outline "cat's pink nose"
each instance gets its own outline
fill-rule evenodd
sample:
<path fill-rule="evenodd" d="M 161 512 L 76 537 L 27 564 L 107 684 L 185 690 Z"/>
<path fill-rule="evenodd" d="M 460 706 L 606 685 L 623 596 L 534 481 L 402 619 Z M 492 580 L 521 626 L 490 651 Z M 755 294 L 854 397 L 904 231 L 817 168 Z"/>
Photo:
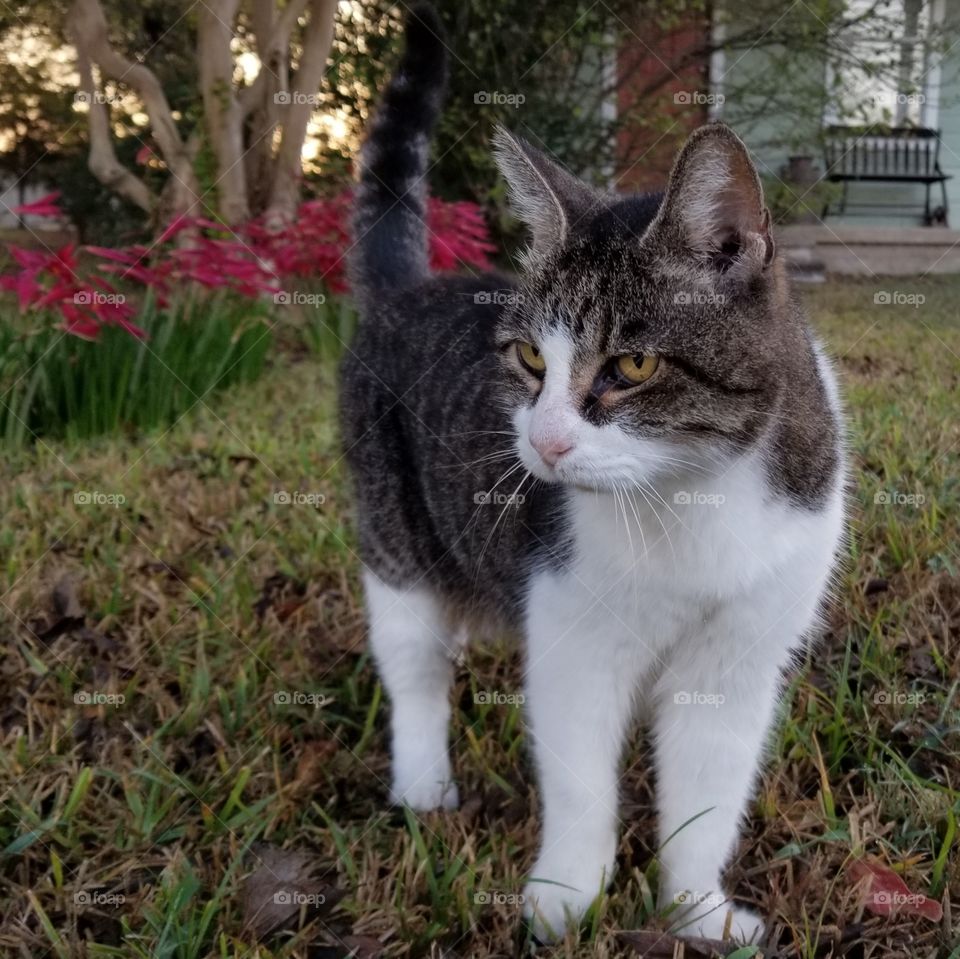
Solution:
<path fill-rule="evenodd" d="M 545 462 L 552 467 L 556 465 L 560 458 L 573 448 L 573 444 L 565 438 L 553 436 L 549 437 L 531 436 L 531 444 Z"/>

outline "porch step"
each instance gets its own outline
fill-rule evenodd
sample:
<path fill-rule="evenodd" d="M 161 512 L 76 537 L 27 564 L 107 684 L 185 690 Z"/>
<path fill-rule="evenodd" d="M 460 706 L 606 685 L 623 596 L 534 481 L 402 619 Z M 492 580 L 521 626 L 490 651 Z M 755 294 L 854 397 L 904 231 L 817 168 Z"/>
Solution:
<path fill-rule="evenodd" d="M 821 269 L 826 274 L 871 276 L 914 275 L 926 273 L 960 273 L 960 231 L 937 227 L 908 227 L 827 225 L 795 225 L 779 227 L 776 231 L 777 244 L 790 266 L 791 271 L 802 281 L 806 272 L 817 277 Z"/>

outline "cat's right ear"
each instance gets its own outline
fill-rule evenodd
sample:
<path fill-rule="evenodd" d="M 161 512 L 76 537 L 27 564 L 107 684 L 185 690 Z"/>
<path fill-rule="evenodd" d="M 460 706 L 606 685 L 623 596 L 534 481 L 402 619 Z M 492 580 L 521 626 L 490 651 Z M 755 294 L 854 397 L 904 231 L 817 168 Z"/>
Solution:
<path fill-rule="evenodd" d="M 721 123 L 711 123 L 700 128 L 691 135 L 675 163 L 661 208 L 646 234 L 648 243 L 691 255 L 702 262 L 712 263 L 719 271 L 748 276 L 763 270 L 772 262 L 775 251 L 769 211 L 765 207 L 762 185 L 756 168 L 745 145 L 730 128 Z"/>
<path fill-rule="evenodd" d="M 511 203 L 517 215 L 530 229 L 532 236 L 532 253 L 537 259 L 562 246 L 578 223 L 602 202 L 601 194 L 574 176 L 539 150 L 521 138 L 516 137 L 498 125 L 492 138 L 495 160 L 508 186 Z"/>

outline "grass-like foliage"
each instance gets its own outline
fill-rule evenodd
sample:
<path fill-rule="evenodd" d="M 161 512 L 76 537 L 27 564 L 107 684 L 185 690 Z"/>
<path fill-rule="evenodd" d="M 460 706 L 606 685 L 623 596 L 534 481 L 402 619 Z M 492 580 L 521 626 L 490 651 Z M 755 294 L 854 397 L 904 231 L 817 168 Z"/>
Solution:
<path fill-rule="evenodd" d="M 270 314 L 265 305 L 228 294 L 211 294 L 200 291 L 158 308 L 150 296 L 136 317 L 147 337 L 137 338 L 118 326 L 103 326 L 95 342 L 69 335 L 43 315 L 31 315 L 30 329 L 21 321 L 0 321 L 0 442 L 10 446 L 27 443 L 34 437 L 61 437 L 79 439 L 126 430 L 145 430 L 168 424 L 211 394 L 234 383 L 251 381 L 260 374 L 272 341 Z"/>
<path fill-rule="evenodd" d="M 190 410 L 160 440 L 113 435 L 92 444 L 50 439 L 0 456 L 0 621 L 6 645 L 0 664 L 0 956 L 207 959 L 500 957 L 524 955 L 520 895 L 534 857 L 540 815 L 524 722 L 521 653 L 505 637 L 473 646 L 457 669 L 451 741 L 462 806 L 457 812 L 416 816 L 389 809 L 387 703 L 367 654 L 348 489 L 336 430 L 335 367 L 297 342 L 288 354 L 278 344 L 264 376 Z M 840 368 L 851 419 L 853 534 L 822 644 L 804 659 L 784 691 L 783 723 L 774 737 L 728 878 L 740 899 L 771 917 L 766 959 L 959 959 L 960 775 L 960 429 L 958 279 L 832 282 L 809 294 L 814 318 Z M 650 750 L 639 730 L 622 765 L 618 874 L 583 929 L 537 959 L 664 955 L 632 944 L 620 931 L 656 927 L 657 858 Z M 884 917 L 866 907 L 850 864 L 868 858 L 895 872 L 910 890 L 945 904 L 940 923 L 907 908 Z M 924 295 L 917 308 L 874 302 L 879 292 L 893 290 Z"/>

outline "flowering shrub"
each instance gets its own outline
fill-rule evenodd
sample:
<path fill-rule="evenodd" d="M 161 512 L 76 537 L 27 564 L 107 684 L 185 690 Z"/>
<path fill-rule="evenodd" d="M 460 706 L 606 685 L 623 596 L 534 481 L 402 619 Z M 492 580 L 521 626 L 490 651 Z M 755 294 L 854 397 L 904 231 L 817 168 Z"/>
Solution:
<path fill-rule="evenodd" d="M 152 244 L 119 248 L 67 246 L 54 253 L 9 247 L 18 269 L 0 277 L 0 287 L 17 295 L 21 311 L 50 308 L 58 312 L 63 330 L 82 338 L 95 340 L 102 326 L 117 326 L 140 338 L 146 334 L 133 320 L 137 310 L 124 293 L 125 283 L 137 284 L 150 291 L 159 307 L 166 307 L 174 293 L 192 285 L 229 291 L 250 299 L 277 292 L 288 279 L 320 278 L 333 293 L 347 290 L 344 259 L 350 245 L 348 230 L 350 193 L 303 202 L 296 222 L 282 232 L 271 231 L 257 219 L 229 232 L 223 225 L 203 218 L 174 220 Z M 431 262 L 435 271 L 451 270 L 462 264 L 487 269 L 492 248 L 479 206 L 469 203 L 449 203 L 431 198 L 428 208 Z M 56 192 L 16 211 L 35 216 L 61 216 Z"/>

